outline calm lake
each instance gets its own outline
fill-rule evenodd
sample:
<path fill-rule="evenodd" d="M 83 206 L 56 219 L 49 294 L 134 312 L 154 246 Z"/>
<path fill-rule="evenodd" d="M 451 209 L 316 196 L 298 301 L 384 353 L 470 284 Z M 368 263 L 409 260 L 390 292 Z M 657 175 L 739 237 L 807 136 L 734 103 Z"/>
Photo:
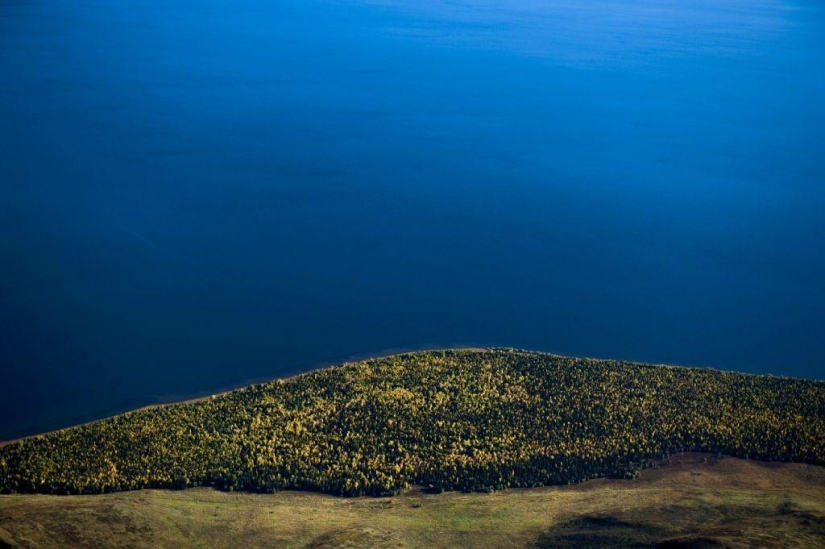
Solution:
<path fill-rule="evenodd" d="M 175 0 L 0 0 L 0 440 L 67 425 L 154 402 L 210 392 L 386 349 L 460 345 L 511 346 L 566 354 L 691 365 L 817 378 L 825 378 L 825 8 L 820 0 Z"/>

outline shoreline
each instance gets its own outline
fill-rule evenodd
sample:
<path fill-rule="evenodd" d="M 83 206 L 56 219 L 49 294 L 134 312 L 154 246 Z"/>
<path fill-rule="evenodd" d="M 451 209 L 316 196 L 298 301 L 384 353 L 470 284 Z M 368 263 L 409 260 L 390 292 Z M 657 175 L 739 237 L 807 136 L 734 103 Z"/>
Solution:
<path fill-rule="evenodd" d="M 249 378 L 241 382 L 213 393 L 192 395 L 179 398 L 173 394 L 160 397 L 161 401 L 156 403 L 107 413 L 100 417 L 58 428 L 6 440 L 0 442 L 0 448 L 26 440 L 88 425 L 122 415 L 168 406 L 200 402 L 246 388 L 246 387 L 278 381 L 289 381 L 314 372 L 351 363 L 403 355 L 420 352 L 445 350 L 458 351 L 482 351 L 503 350 L 552 356 L 561 358 L 600 361 L 613 361 L 640 365 L 676 368 L 696 368 L 754 376 L 762 376 L 793 379 L 804 379 L 817 382 L 825 382 L 820 379 L 797 378 L 771 374 L 760 374 L 702 366 L 692 366 L 642 362 L 609 358 L 577 357 L 550 352 L 503 346 L 469 346 L 463 345 L 447 346 L 426 345 L 414 347 L 393 347 L 374 352 L 352 354 L 336 359 L 331 359 L 317 363 L 305 370 L 287 374 L 281 377 L 261 377 Z"/>
<path fill-rule="evenodd" d="M 174 405 L 201 402 L 214 397 L 218 397 L 250 386 L 277 381 L 288 381 L 317 371 L 340 366 L 350 363 L 402 355 L 418 352 L 442 350 L 489 350 L 502 347 L 458 346 L 445 346 L 428 345 L 416 347 L 393 347 L 370 353 L 359 353 L 347 355 L 342 358 L 325 360 L 312 366 L 305 370 L 289 373 L 281 377 L 267 377 L 259 376 L 245 380 L 214 392 L 184 396 L 168 395 L 160 397 L 160 402 L 149 404 L 135 408 L 128 408 L 112 412 L 106 412 L 103 416 L 62 427 L 22 436 L 12 439 L 0 441 L 0 448 L 26 440 L 88 425 L 122 415 Z"/>

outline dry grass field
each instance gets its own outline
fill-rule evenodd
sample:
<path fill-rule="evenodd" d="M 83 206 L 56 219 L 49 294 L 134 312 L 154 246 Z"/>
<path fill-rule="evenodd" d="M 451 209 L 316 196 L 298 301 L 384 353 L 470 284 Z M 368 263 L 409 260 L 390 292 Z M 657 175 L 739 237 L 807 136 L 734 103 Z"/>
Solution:
<path fill-rule="evenodd" d="M 202 488 L 179 491 L 149 490 L 92 496 L 0 495 L 0 547 L 447 547 L 742 547 L 825 547 L 825 468 L 800 464 L 779 464 L 688 454 L 645 471 L 639 480 L 597 480 L 573 486 L 510 490 L 488 494 L 447 493 L 430 496 L 414 489 L 395 498 L 342 498 L 312 493 L 282 492 L 272 495 L 223 492 Z"/>

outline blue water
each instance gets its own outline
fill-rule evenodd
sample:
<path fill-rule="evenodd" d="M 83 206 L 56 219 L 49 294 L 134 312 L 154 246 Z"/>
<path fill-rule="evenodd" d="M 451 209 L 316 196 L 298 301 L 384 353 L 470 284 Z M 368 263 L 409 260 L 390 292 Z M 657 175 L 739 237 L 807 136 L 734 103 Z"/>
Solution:
<path fill-rule="evenodd" d="M 825 9 L 819 0 L 468 0 L 457 2 L 426 0 L 0 0 L 0 439 L 40 431 L 166 399 L 208 392 L 388 348 L 460 345 L 505 345 L 567 354 L 693 365 L 819 378 L 825 377 Z"/>

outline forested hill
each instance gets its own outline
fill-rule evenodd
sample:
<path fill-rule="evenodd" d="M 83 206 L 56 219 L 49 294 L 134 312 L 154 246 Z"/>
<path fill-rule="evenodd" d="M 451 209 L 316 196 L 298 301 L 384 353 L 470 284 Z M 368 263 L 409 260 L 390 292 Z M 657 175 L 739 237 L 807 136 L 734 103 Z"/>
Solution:
<path fill-rule="evenodd" d="M 705 451 L 761 459 L 825 464 L 825 382 L 751 375 L 722 371 L 571 358 L 503 349 L 418 352 L 364 361 L 316 371 L 291 379 L 256 385 L 205 400 L 138 411 L 0 447 L 0 488 L 3 492 L 96 493 L 152 487 L 182 488 L 208 484 L 221 489 L 270 492 L 285 489 L 318 490 L 342 495 L 389 494 L 414 484 L 435 490 L 484 490 L 577 482 L 600 476 L 632 478 L 649 458 L 685 450 Z"/>

